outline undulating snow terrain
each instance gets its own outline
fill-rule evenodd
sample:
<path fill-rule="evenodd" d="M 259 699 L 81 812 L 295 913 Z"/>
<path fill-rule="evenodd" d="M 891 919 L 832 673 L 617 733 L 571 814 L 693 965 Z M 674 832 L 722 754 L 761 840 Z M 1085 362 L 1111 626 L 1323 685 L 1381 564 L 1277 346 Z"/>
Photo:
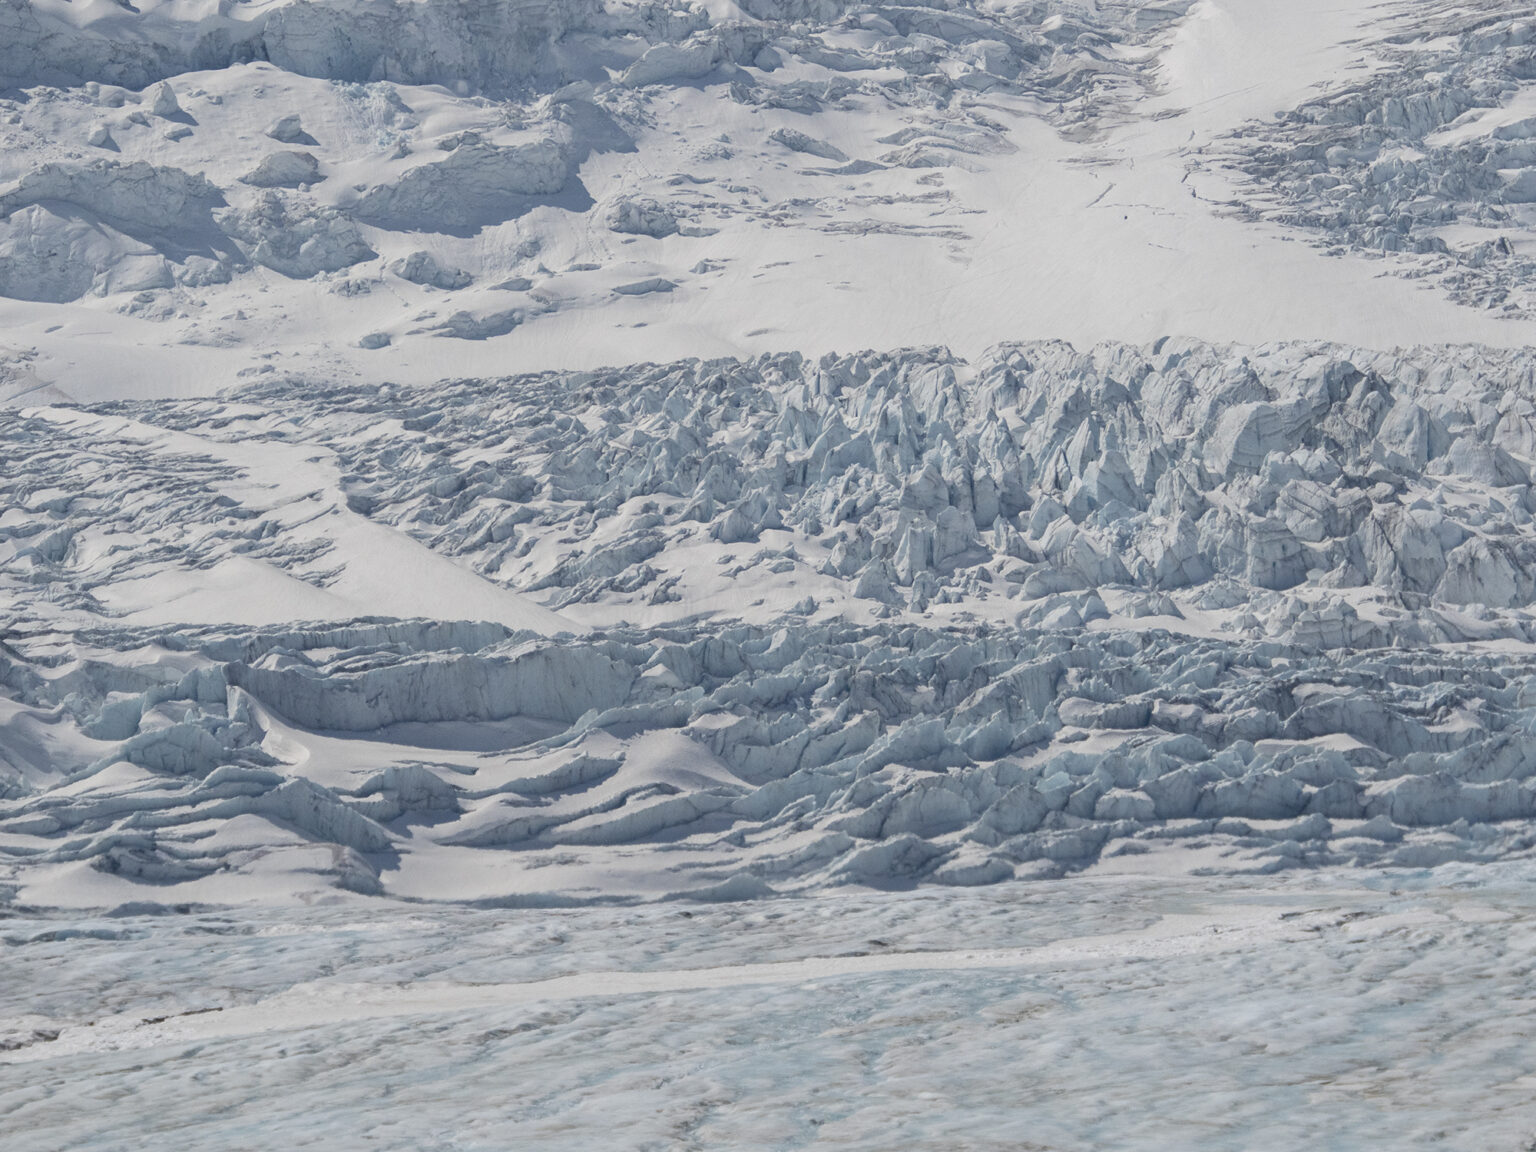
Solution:
<path fill-rule="evenodd" d="M 313 1147 L 1529 1148 L 1536 1135 L 1527 1013 L 1536 809 L 1536 11 L 1503 0 L 1007 2 L 460 0 L 0 0 L 0 942 L 0 1143 L 34 1148 Z"/>

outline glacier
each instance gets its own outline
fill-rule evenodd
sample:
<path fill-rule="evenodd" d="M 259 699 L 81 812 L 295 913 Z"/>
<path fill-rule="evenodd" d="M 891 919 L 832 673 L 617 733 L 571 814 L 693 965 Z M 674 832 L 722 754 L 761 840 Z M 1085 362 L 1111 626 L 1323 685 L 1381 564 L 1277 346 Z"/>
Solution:
<path fill-rule="evenodd" d="M 1536 247 L 1536 22 L 1510 0 L 1157 0 L 110 0 L 0 0 L 0 944 L 0 1145 L 34 1148 L 784 1148 L 1528 1148 L 1536 1128 L 1526 991 L 1536 848 Z"/>

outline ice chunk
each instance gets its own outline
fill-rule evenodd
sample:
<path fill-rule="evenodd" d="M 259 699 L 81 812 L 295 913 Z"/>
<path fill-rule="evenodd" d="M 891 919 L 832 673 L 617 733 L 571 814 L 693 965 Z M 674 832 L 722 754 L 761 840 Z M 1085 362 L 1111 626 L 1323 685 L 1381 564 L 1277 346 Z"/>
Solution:
<path fill-rule="evenodd" d="M 182 111 L 174 89 L 169 82 L 162 82 L 155 86 L 151 93 L 150 108 L 152 114 L 159 117 L 168 118 L 180 115 Z"/>
<path fill-rule="evenodd" d="M 835 146 L 794 129 L 781 127 L 770 133 L 768 138 L 795 152 L 802 153 L 838 162 L 844 162 L 849 159 L 847 155 Z"/>
<path fill-rule="evenodd" d="M 661 238 L 678 232 L 678 219 L 670 208 L 652 199 L 622 197 L 610 204 L 605 213 L 605 218 L 608 228 L 615 232 L 649 236 Z"/>
<path fill-rule="evenodd" d="M 616 286 L 613 290 L 616 294 L 633 296 L 673 292 L 677 286 L 673 281 L 659 277 L 655 277 Z"/>
<path fill-rule="evenodd" d="M 299 113 L 293 113 L 282 116 L 272 123 L 265 132 L 267 136 L 282 143 L 292 144 L 313 143 L 312 138 L 304 131 Z"/>
<path fill-rule="evenodd" d="M 242 183 L 261 188 L 293 188 L 314 183 L 320 179 L 319 161 L 309 152 L 277 152 L 267 156 L 253 169 L 239 178 Z"/>
<path fill-rule="evenodd" d="M 432 254 L 426 251 L 419 250 L 391 263 L 390 271 L 405 280 L 446 290 L 457 290 L 468 286 L 474 279 L 466 272 L 457 268 L 440 264 Z"/>
<path fill-rule="evenodd" d="M 479 227 L 508 220 L 527 208 L 533 200 L 558 194 L 567 184 L 569 163 L 565 148 L 553 138 L 517 145 L 469 144 L 458 147 L 444 159 L 411 167 L 394 181 L 368 189 L 351 208 L 356 218 L 385 227 L 404 230 L 445 231 Z"/>

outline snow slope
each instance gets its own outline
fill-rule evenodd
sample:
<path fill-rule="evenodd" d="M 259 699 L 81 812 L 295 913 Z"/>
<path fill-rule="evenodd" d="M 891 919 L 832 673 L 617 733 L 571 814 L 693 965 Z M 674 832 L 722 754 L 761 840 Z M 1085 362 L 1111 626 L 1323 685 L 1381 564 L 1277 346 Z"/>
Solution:
<path fill-rule="evenodd" d="M 271 562 L 252 560 L 248 551 L 220 559 L 206 538 L 181 544 L 194 564 L 140 574 L 132 566 L 92 589 L 111 612 L 132 623 L 194 623 L 273 624 L 297 619 L 350 619 L 366 615 L 483 620 L 546 634 L 578 630 L 574 624 L 485 582 L 429 550 L 350 509 L 334 466 L 320 453 L 267 440 L 216 443 L 121 418 L 95 419 L 73 410 L 27 410 L 32 433 L 54 446 L 67 437 L 98 443 L 120 459 L 131 455 L 142 470 L 163 472 L 168 487 L 186 481 L 186 458 L 230 476 L 207 493 L 229 516 L 259 520 L 264 533 L 283 536 L 283 547 L 305 560 L 318 550 L 327 568 L 322 591 Z M 112 552 L 138 548 L 120 537 L 106 546 Z"/>
<path fill-rule="evenodd" d="M 1441 255 L 1379 259 L 1403 205 L 1422 216 L 1425 187 L 1392 194 L 1385 222 L 1361 223 L 1342 242 L 1376 248 L 1377 260 L 1326 259 L 1287 228 L 1305 220 L 1241 174 L 1272 171 L 1232 152 L 1312 122 L 1312 109 L 1387 97 L 1405 38 L 1448 38 L 1433 5 L 1276 7 L 1254 2 L 977 9 L 759 9 L 719 19 L 698 8 L 511 6 L 265 4 L 214 16 L 193 5 L 36 7 L 8 8 L 38 39 L 0 69 L 18 86 L 5 101 L 0 292 L 10 357 L 28 368 L 14 392 L 47 384 L 74 398 L 207 393 L 259 372 L 301 369 L 361 381 L 409 381 L 707 355 L 944 343 L 967 357 L 1002 339 L 1331 339 L 1381 349 L 1424 342 L 1528 343 L 1532 334 L 1518 298 L 1467 289 L 1465 268 L 1447 296 L 1416 281 Z M 1522 211 L 1498 180 L 1464 192 L 1447 252 L 1479 253 L 1503 236 L 1518 251 Z M 1481 81 L 1412 126 L 1420 136 L 1471 103 L 1519 105 L 1514 59 L 1501 82 Z M 1368 125 L 1337 151 L 1365 181 L 1384 146 Z M 1480 31 L 1460 34 L 1465 70 L 1512 53 Z M 1440 46 L 1414 57 L 1430 84 L 1448 51 Z M 511 40 L 476 23 L 530 21 Z M 133 182 L 142 204 L 115 203 L 107 191 Z M 1465 165 L 1478 141 L 1456 138 L 1445 148 Z M 202 212 L 195 242 L 178 195 Z M 1496 6 L 1462 24 L 1498 27 Z M 407 271 L 424 251 L 441 275 Z M 318 19 L 328 32 L 286 33 Z"/>

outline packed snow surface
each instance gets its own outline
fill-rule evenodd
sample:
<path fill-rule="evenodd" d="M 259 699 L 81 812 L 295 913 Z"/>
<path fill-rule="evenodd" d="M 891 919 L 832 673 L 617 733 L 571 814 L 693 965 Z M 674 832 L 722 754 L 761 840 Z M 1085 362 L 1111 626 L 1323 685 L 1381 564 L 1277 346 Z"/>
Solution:
<path fill-rule="evenodd" d="M 1536 787 L 1536 15 L 1505 0 L 712 1 L 588 0 L 0 0 L 0 942 L 0 1143 L 8 1147 L 773 1148 L 1530 1148 L 1536 1130 L 1526 1012 Z"/>

